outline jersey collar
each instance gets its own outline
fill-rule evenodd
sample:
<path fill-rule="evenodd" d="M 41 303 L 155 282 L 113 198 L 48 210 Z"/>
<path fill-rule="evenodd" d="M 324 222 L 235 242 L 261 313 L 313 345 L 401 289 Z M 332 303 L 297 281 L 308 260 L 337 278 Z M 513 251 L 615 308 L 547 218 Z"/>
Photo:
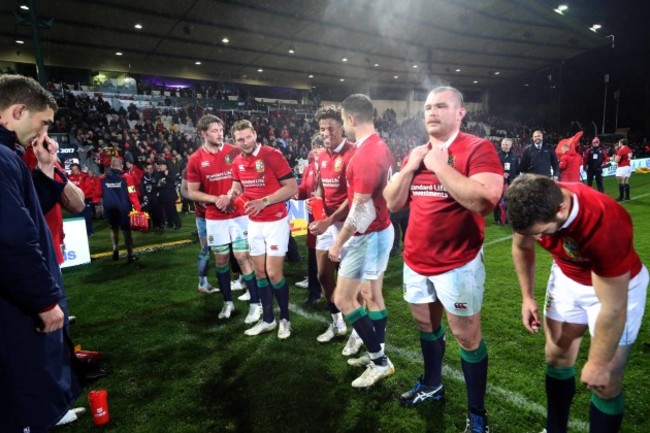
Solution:
<path fill-rule="evenodd" d="M 346 138 L 343 138 L 342 142 L 334 149 L 333 148 L 333 153 L 340 153 L 344 146 L 346 142 Z"/>
<path fill-rule="evenodd" d="M 355 143 L 356 148 L 360 148 L 365 141 L 370 137 L 375 134 L 377 133 L 375 132 L 372 133 L 357 140 Z"/>
<path fill-rule="evenodd" d="M 569 227 L 577 217 L 579 210 L 579 204 L 576 193 L 571 196 L 572 202 L 572 206 L 571 210 L 567 219 L 560 229 L 565 229 Z"/>
<path fill-rule="evenodd" d="M 453 135 L 448 138 L 443 144 L 444 149 L 448 149 L 451 144 L 455 141 L 459 133 L 459 131 L 456 131 Z M 427 145 L 430 150 L 432 148 L 432 144 L 430 139 Z"/>

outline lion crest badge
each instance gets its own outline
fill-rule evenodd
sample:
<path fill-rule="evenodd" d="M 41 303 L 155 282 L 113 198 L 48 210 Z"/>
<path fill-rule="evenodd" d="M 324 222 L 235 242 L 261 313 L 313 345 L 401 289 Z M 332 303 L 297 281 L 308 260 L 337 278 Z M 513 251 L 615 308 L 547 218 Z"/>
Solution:
<path fill-rule="evenodd" d="M 340 172 L 342 168 L 343 162 L 341 157 L 337 157 L 335 161 L 335 163 L 334 168 L 335 172 Z"/>
<path fill-rule="evenodd" d="M 265 169 L 264 164 L 262 160 L 258 160 L 255 165 L 256 171 L 259 173 L 263 173 Z"/>

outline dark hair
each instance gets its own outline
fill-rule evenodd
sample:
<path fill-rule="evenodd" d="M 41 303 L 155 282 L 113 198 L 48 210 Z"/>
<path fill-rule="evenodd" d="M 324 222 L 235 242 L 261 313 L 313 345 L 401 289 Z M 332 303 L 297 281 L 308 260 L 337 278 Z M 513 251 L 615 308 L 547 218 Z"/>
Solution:
<path fill-rule="evenodd" d="M 38 112 L 43 111 L 49 107 L 55 111 L 59 108 L 53 96 L 36 81 L 31 78 L 18 75 L 2 75 L 0 78 L 0 110 L 3 110 L 15 104 L 24 104 L 28 110 Z"/>
<path fill-rule="evenodd" d="M 341 107 L 346 115 L 352 115 L 362 122 L 373 122 L 373 115 L 374 111 L 372 101 L 367 95 L 361 94 L 353 94 L 348 97 L 342 102 Z"/>
<path fill-rule="evenodd" d="M 518 177 L 506 190 L 505 197 L 508 218 L 512 226 L 515 231 L 525 231 L 537 223 L 547 223 L 555 220 L 559 207 L 563 200 L 563 195 L 560 187 L 551 178 L 544 176 L 531 174 L 527 174 Z"/>
<path fill-rule="evenodd" d="M 341 107 L 336 105 L 330 105 L 319 108 L 315 114 L 315 118 L 317 122 L 326 119 L 331 119 L 337 122 L 342 125 L 343 121 L 341 115 Z"/>
<path fill-rule="evenodd" d="M 234 140 L 234 133 L 238 131 L 241 131 L 245 129 L 250 129 L 254 131 L 256 131 L 255 130 L 252 124 L 249 120 L 239 120 L 232 125 L 231 130 L 231 135 Z"/>
<path fill-rule="evenodd" d="M 224 126 L 224 121 L 217 116 L 210 114 L 208 114 L 201 117 L 197 122 L 196 129 L 200 132 L 204 132 L 208 130 L 211 124 L 216 123 L 220 124 L 220 125 Z"/>
<path fill-rule="evenodd" d="M 78 167 L 81 171 L 81 167 L 80 164 L 76 163 L 73 163 L 69 166 L 71 170 L 74 167 Z"/>

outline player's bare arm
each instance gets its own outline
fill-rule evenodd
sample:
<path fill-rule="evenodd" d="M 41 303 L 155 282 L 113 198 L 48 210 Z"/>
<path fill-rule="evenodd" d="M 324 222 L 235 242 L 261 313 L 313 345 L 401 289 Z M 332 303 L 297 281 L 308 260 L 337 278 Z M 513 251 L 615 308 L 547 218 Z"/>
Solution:
<path fill-rule="evenodd" d="M 440 182 L 451 196 L 460 204 L 467 209 L 480 215 L 485 216 L 492 212 L 501 197 L 503 190 L 503 176 L 496 173 L 485 172 L 466 177 L 448 164 L 448 150 L 443 146 L 434 147 L 424 158 L 425 166 L 436 174 Z"/>
<path fill-rule="evenodd" d="M 376 212 L 371 194 L 354 193 L 353 202 L 347 217 L 334 243 L 329 251 L 329 258 L 333 261 L 340 262 L 340 254 L 343 246 L 355 232 L 363 233 L 368 228 L 370 224 L 376 217 Z"/>
<path fill-rule="evenodd" d="M 512 251 L 513 260 L 522 295 L 522 323 L 527 330 L 532 333 L 537 331 L 541 325 L 541 320 L 539 315 L 538 306 L 535 300 L 534 295 L 535 265 L 535 242 L 533 237 L 514 232 L 513 234 Z"/>
<path fill-rule="evenodd" d="M 230 198 L 226 195 L 216 196 L 208 194 L 200 190 L 201 186 L 200 182 L 191 182 L 187 181 L 187 197 L 192 200 L 203 203 L 210 203 L 214 204 L 222 211 L 226 209 L 230 203 Z"/>
<path fill-rule="evenodd" d="M 417 147 L 411 151 L 409 158 L 405 166 L 399 172 L 392 176 L 389 182 L 383 192 L 384 198 L 386 199 L 388 207 L 391 212 L 397 211 L 405 207 L 407 202 L 411 183 L 415 174 L 429 150 L 426 144 Z"/>
<path fill-rule="evenodd" d="M 345 199 L 337 209 L 330 215 L 326 219 L 319 221 L 314 221 L 309 225 L 309 229 L 312 234 L 317 236 L 324 233 L 327 229 L 330 226 L 334 223 L 341 220 L 343 215 L 348 211 L 348 199 Z"/>
<path fill-rule="evenodd" d="M 627 316 L 628 288 L 630 277 L 628 272 L 620 276 L 609 278 L 598 276 L 592 272 L 592 283 L 597 296 L 601 304 L 601 309 L 597 318 L 593 337 L 591 341 L 588 359 L 582 371 L 581 380 L 589 389 L 594 389 L 600 392 L 606 391 L 611 384 L 610 371 L 610 363 L 614 357 L 624 328 Z"/>
<path fill-rule="evenodd" d="M 257 215 L 266 207 L 273 204 L 283 202 L 294 196 L 298 191 L 298 187 L 295 178 L 286 179 L 280 180 L 281 188 L 274 192 L 260 199 L 254 200 L 247 202 L 244 209 L 247 214 L 253 216 Z"/>

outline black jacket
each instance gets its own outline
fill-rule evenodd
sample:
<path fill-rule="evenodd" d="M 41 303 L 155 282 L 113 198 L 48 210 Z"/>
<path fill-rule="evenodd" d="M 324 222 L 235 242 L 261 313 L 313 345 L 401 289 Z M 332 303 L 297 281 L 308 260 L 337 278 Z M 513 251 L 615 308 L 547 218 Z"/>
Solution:
<path fill-rule="evenodd" d="M 523 150 L 520 162 L 520 173 L 532 173 L 550 177 L 551 175 L 559 177 L 560 173 L 559 166 L 559 162 L 554 150 L 550 145 L 543 143 L 540 150 L 537 149 L 534 144 L 530 144 Z"/>
<path fill-rule="evenodd" d="M 0 267 L 0 365 L 0 432 L 44 431 L 55 424 L 66 412 L 79 394 L 79 387 L 70 364 L 70 354 L 64 340 L 64 334 L 67 330 L 67 304 L 60 270 L 51 237 L 30 171 L 14 151 L 15 137 L 13 133 L 0 126 Z M 66 323 L 64 329 L 41 335 L 34 329 L 41 324 L 37 314 L 57 303 L 65 313 Z"/>

